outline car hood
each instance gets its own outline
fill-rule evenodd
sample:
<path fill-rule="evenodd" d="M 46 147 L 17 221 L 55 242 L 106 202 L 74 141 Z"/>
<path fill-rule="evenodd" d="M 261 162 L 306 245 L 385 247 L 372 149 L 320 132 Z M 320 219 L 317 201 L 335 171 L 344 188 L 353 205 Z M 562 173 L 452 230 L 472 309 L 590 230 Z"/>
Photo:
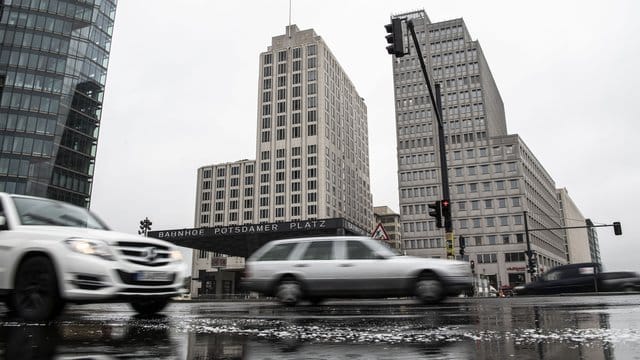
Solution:
<path fill-rule="evenodd" d="M 21 225 L 16 230 L 21 232 L 28 233 L 35 237 L 62 240 L 70 238 L 80 238 L 101 240 L 106 242 L 110 245 L 116 245 L 117 242 L 122 241 L 141 242 L 171 247 L 175 247 L 171 243 L 153 238 L 144 237 L 115 231 L 74 227 L 39 225 Z"/>

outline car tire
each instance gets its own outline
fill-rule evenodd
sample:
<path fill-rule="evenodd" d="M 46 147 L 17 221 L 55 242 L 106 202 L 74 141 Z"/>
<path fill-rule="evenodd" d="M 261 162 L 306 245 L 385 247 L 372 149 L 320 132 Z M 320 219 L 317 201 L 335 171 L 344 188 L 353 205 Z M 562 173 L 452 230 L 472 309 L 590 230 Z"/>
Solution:
<path fill-rule="evenodd" d="M 286 306 L 295 306 L 299 302 L 303 295 L 302 286 L 300 282 L 296 279 L 292 277 L 286 277 L 281 280 L 278 284 L 275 291 L 275 295 L 279 302 Z"/>
<path fill-rule="evenodd" d="M 444 299 L 444 287 L 442 281 L 434 273 L 428 272 L 430 273 L 424 273 L 419 276 L 415 283 L 415 294 L 419 301 L 425 304 L 436 304 L 440 302 Z"/>
<path fill-rule="evenodd" d="M 9 308 L 14 308 L 17 316 L 28 321 L 40 321 L 53 319 L 60 314 L 65 305 L 60 296 L 58 282 L 55 269 L 50 259 L 44 256 L 35 256 L 25 260 L 20 265 L 16 274 L 14 289 L 12 297 L 9 301 Z"/>
<path fill-rule="evenodd" d="M 130 304 L 133 309 L 140 315 L 153 315 L 158 313 L 162 311 L 168 304 L 170 300 L 169 298 L 152 298 L 148 299 L 133 301 Z"/>

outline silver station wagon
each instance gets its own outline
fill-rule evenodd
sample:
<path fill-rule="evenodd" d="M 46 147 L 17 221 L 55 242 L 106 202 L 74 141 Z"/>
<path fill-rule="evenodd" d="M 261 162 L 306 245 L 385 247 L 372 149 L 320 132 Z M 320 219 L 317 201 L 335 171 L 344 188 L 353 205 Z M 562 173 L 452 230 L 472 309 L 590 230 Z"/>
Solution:
<path fill-rule="evenodd" d="M 472 276 L 469 264 L 461 261 L 405 256 L 400 256 L 377 240 L 365 237 L 315 237 L 272 241 L 268 243 L 255 252 L 246 262 L 245 275 L 242 284 L 246 290 L 258 292 L 268 296 L 274 296 L 285 305 L 292 306 L 305 299 L 315 304 L 326 298 L 371 298 L 415 296 L 423 303 L 434 304 L 443 300 L 447 296 L 455 295 L 472 290 Z"/>

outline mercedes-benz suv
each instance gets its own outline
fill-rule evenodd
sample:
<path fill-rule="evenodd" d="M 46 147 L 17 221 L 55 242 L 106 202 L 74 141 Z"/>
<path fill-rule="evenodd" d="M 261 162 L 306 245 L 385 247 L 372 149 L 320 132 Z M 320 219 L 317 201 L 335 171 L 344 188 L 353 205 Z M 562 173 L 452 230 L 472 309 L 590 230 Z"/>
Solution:
<path fill-rule="evenodd" d="M 161 311 L 168 303 L 170 298 L 185 293 L 186 267 L 179 249 L 170 243 L 154 239 L 111 231 L 99 218 L 84 208 L 49 199 L 0 193 L 0 299 L 4 300 L 9 309 L 16 312 L 18 316 L 28 320 L 43 320 L 55 317 L 62 311 L 66 303 L 127 302 L 140 314 L 151 314 Z"/>

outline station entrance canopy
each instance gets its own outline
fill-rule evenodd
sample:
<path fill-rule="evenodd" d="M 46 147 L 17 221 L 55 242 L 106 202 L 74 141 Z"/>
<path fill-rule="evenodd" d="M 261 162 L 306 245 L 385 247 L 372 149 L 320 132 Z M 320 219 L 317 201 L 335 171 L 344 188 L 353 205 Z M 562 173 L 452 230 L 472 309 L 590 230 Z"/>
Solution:
<path fill-rule="evenodd" d="M 368 232 L 347 220 L 343 218 L 332 218 L 330 219 L 319 219 L 303 221 L 251 224 L 169 230 L 149 231 L 147 236 L 167 241 L 179 246 L 224 254 L 231 256 L 248 257 L 256 250 L 268 242 L 278 239 L 320 236 L 341 236 L 346 235 L 369 236 Z"/>

